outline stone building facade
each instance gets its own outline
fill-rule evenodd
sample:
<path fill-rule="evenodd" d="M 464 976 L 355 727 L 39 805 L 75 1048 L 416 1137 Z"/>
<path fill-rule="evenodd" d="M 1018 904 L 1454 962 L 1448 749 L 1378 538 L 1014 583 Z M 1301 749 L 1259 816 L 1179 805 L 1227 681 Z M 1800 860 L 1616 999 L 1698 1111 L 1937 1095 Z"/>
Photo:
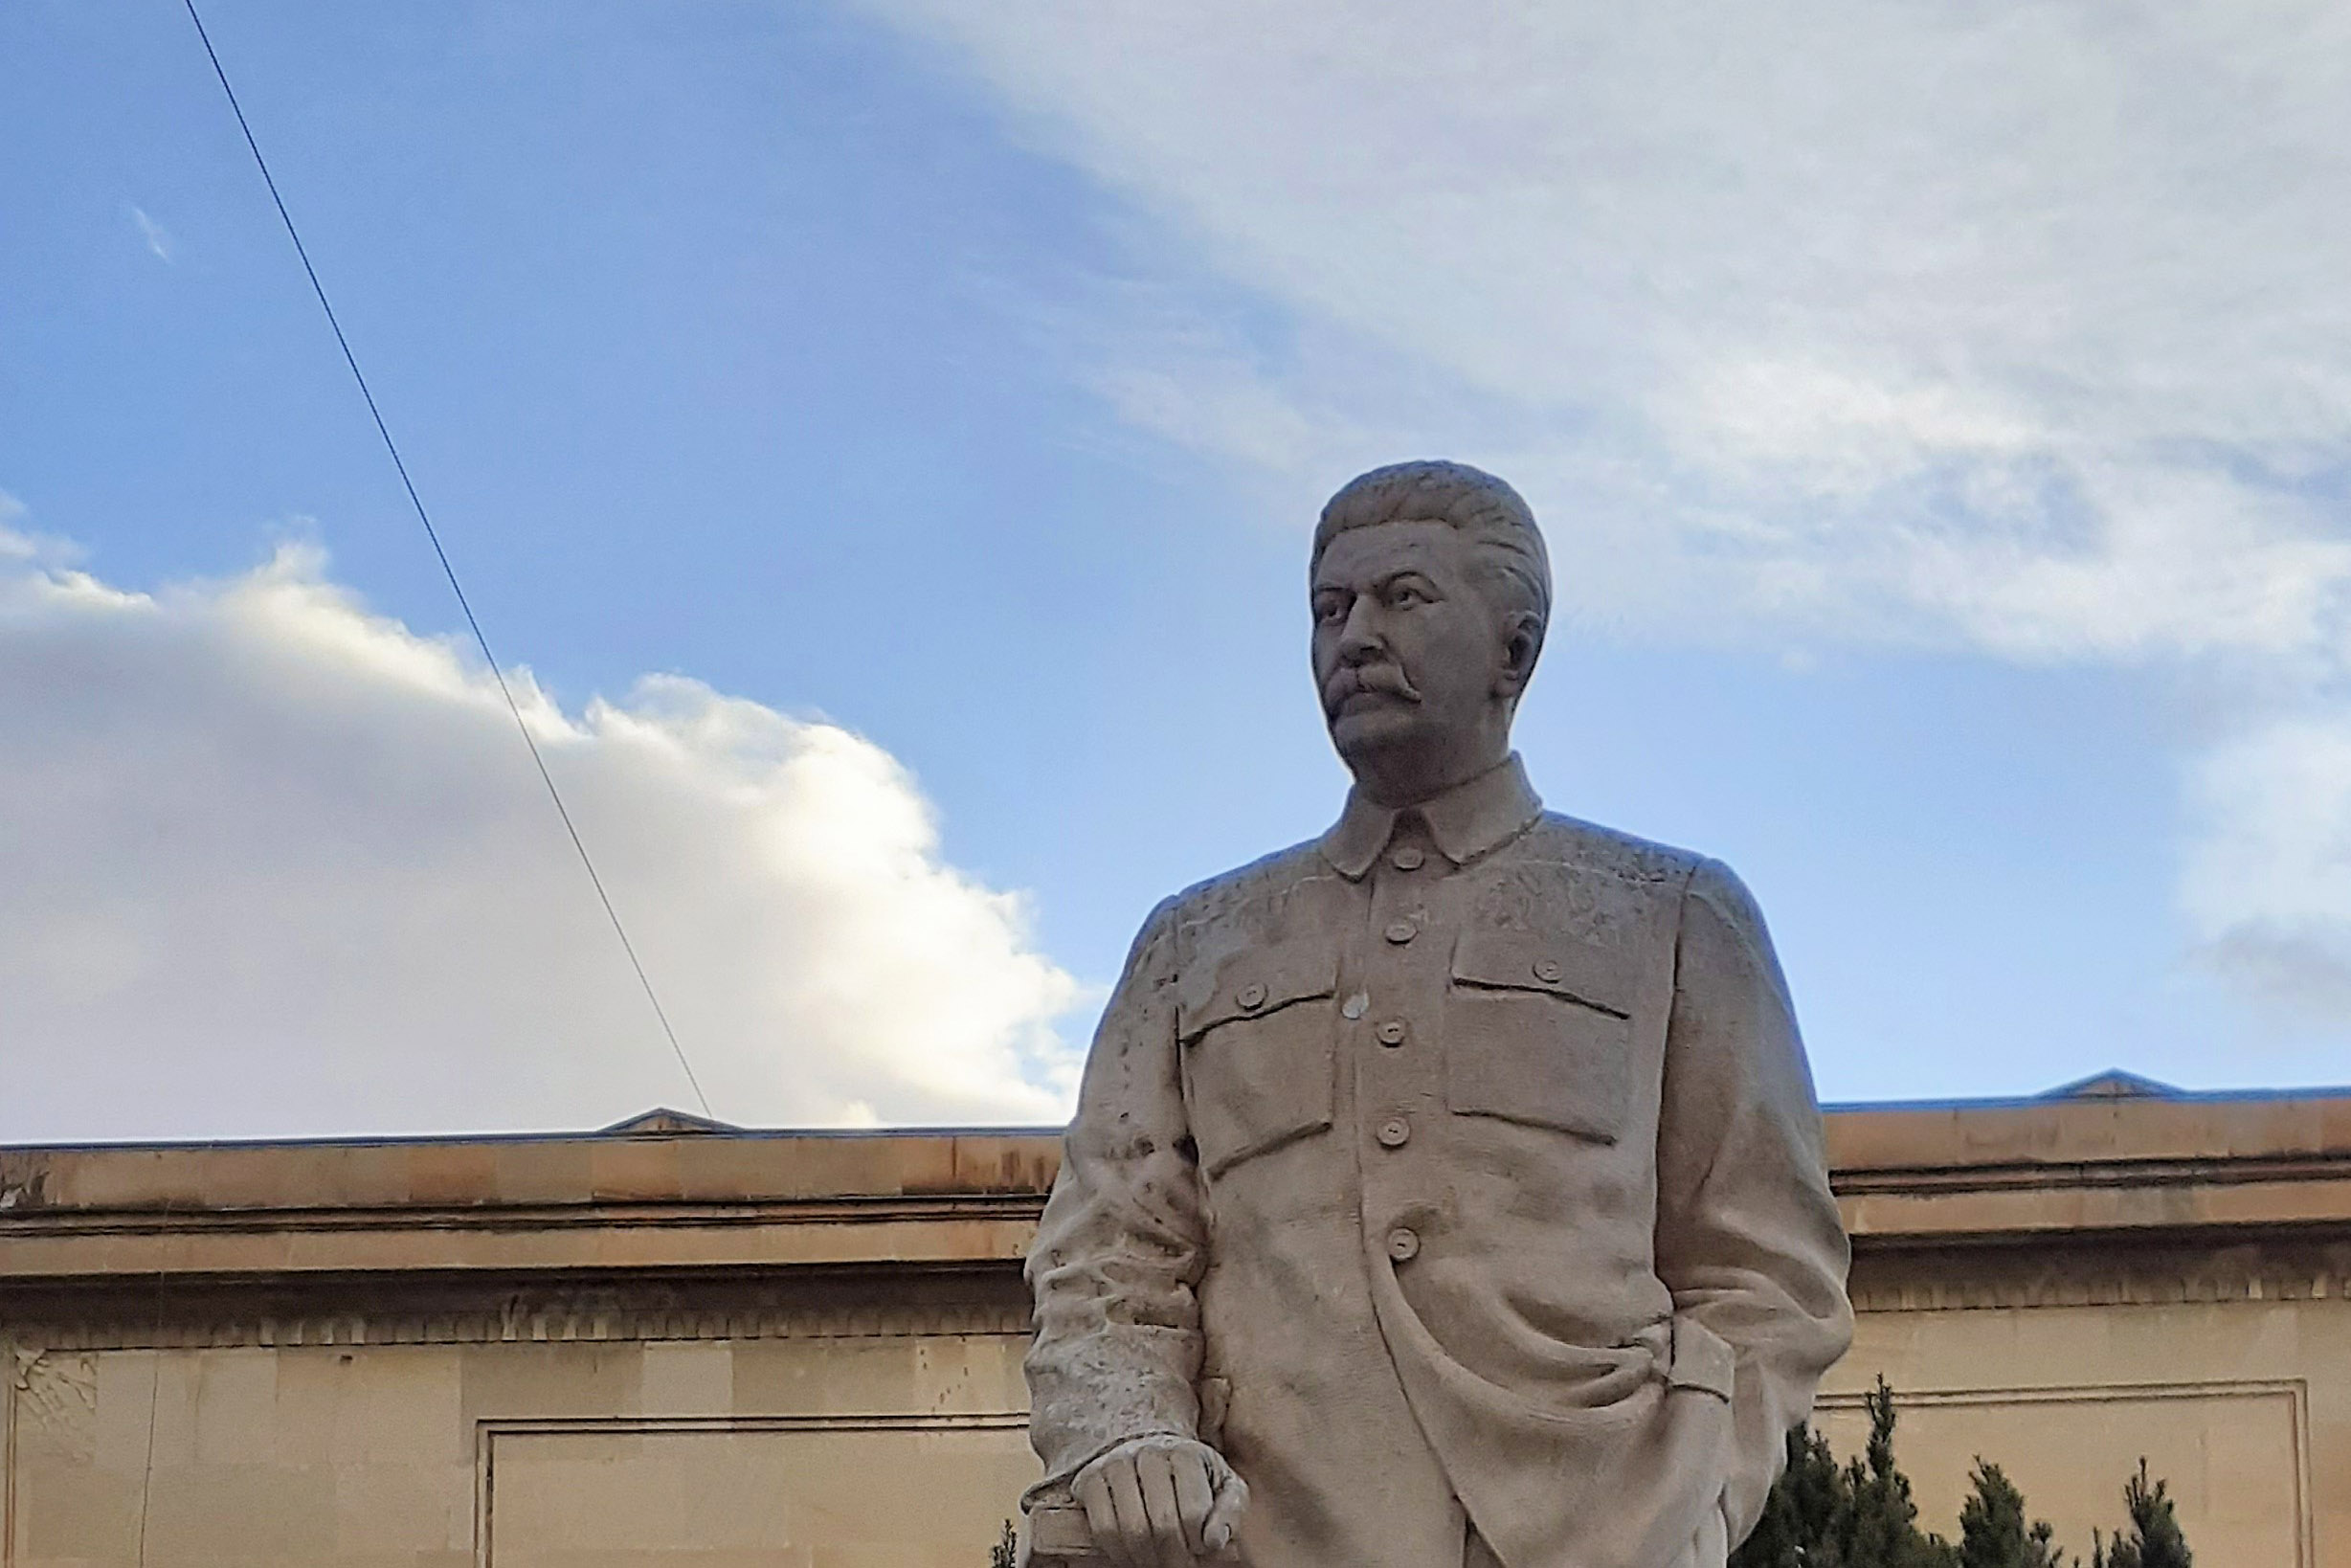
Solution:
<path fill-rule="evenodd" d="M 1056 1166 L 1056 1138 L 1041 1132 L 778 1133 L 743 1131 L 662 1114 L 593 1135 L 0 1150 L 0 1564 L 7 1568 L 978 1568 L 1033 1467 L 1023 1436 L 1021 1256 Z M 1930 1526 L 1951 1533 L 1972 1457 L 1998 1460 L 2073 1550 L 2120 1518 L 2120 1484 L 2142 1455 L 2169 1482 L 2204 1568 L 2351 1568 L 2351 1094 L 2171 1096 L 2118 1078 L 2043 1101 L 1841 1109 L 1828 1117 L 1835 1184 L 1855 1241 L 1856 1347 L 1829 1379 L 1822 1424 L 1849 1445 L 1862 1392 L 1882 1373 L 1901 1394 L 1900 1449 Z"/>

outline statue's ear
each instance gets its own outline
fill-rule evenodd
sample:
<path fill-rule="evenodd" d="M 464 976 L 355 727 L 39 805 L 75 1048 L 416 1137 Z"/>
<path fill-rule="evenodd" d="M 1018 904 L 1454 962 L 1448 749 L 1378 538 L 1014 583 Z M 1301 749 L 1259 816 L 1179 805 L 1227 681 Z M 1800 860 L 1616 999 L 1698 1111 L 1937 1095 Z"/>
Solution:
<path fill-rule="evenodd" d="M 1503 661 L 1495 681 L 1495 696 L 1514 699 L 1522 693 L 1531 677 L 1541 649 L 1545 626 L 1543 618 L 1537 612 L 1523 610 L 1511 613 L 1505 619 Z"/>

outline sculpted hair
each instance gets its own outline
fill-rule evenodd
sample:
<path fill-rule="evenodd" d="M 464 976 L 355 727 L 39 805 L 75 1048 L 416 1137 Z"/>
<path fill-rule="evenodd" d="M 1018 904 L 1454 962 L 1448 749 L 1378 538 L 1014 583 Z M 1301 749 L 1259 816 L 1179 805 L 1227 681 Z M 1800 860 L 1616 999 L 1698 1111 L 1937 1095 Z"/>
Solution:
<path fill-rule="evenodd" d="M 1469 535 L 1489 571 L 1499 611 L 1533 613 L 1538 620 L 1537 638 L 1549 619 L 1552 582 L 1545 544 L 1527 502 L 1502 479 L 1466 464 L 1430 459 L 1376 468 L 1349 482 L 1325 505 L 1315 529 L 1310 566 L 1312 571 L 1332 540 L 1348 529 L 1394 522 L 1441 522 Z"/>

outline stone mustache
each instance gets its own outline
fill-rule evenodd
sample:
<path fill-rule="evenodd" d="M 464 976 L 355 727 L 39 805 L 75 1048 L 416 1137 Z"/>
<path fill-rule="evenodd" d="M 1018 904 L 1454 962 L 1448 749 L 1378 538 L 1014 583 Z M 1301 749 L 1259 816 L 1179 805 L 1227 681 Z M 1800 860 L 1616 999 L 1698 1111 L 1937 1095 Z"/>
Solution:
<path fill-rule="evenodd" d="M 1545 544 L 1523 499 L 1493 476 L 1449 462 L 1378 468 L 1346 484 L 1322 511 L 1311 552 L 1312 664 L 1331 737 L 1355 783 L 1328 833 L 1170 897 L 1146 921 L 1092 1045 L 1062 1168 L 1028 1263 L 1038 1331 L 1026 1364 L 1043 1481 L 1025 1497 L 1030 1556 L 1085 1556 L 1123 1568 L 1184 1568 L 1198 1557 L 1237 1556 L 1259 1568 L 1717 1568 L 1757 1520 L 1793 1426 L 1850 1338 L 1847 1241 L 1827 1185 L 1818 1111 L 1785 984 L 1755 902 L 1724 864 L 1543 810 L 1509 743 L 1512 716 L 1543 645 L 1552 590 Z"/>

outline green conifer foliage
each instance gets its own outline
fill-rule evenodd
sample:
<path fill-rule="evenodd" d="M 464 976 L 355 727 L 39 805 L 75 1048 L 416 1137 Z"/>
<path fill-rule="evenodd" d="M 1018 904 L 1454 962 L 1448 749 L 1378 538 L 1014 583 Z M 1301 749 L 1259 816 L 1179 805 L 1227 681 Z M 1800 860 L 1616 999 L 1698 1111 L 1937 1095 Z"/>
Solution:
<path fill-rule="evenodd" d="M 2027 1523 L 2023 1496 L 1996 1464 L 1985 1463 L 1979 1455 L 1971 1474 L 1973 1492 L 1962 1505 L 1960 1519 L 1961 1534 L 1959 1557 L 1962 1568 L 2063 1568 L 2063 1560 L 2051 1544 L 2053 1529 L 2046 1520 Z"/>
<path fill-rule="evenodd" d="M 1767 1496 L 1763 1514 L 1748 1539 L 1730 1556 L 1730 1568 L 1843 1568 L 1840 1562 L 1826 1554 L 1836 1537 L 1838 1520 L 1848 1503 L 1843 1475 L 1825 1440 L 1803 1424 L 1786 1433 L 1786 1466 Z"/>
<path fill-rule="evenodd" d="M 1852 1521 L 1844 1557 L 1845 1568 L 1956 1568 L 1959 1560 L 1956 1550 L 1938 1536 L 1919 1531 L 1911 1484 L 1894 1461 L 1893 1439 L 1896 1418 L 1892 1391 L 1882 1377 L 1866 1400 L 1872 1428 L 1864 1453 L 1847 1465 L 1846 1474 L 1852 1500 Z"/>
<path fill-rule="evenodd" d="M 1918 1530 L 1911 1485 L 1894 1461 L 1893 1439 L 1896 1418 L 1892 1393 L 1882 1378 L 1867 1399 L 1871 1433 L 1864 1453 L 1839 1468 L 1825 1441 L 1803 1427 L 1788 1434 L 1788 1468 L 1775 1485 L 1756 1532 L 1731 1556 L 1731 1568 L 1961 1568 L 1958 1551 L 1938 1536 Z"/>
<path fill-rule="evenodd" d="M 1959 1546 L 1919 1529 L 1911 1484 L 1895 1463 L 1895 1398 L 1882 1378 L 1866 1400 L 1871 1430 L 1864 1453 L 1840 1467 L 1825 1439 L 1802 1424 L 1786 1436 L 1786 1467 L 1773 1487 L 1755 1531 L 1730 1555 L 1729 1568 L 2081 1568 L 2080 1560 L 2058 1552 L 2048 1521 L 2028 1521 L 2024 1496 L 1998 1466 L 1978 1458 L 1971 1472 L 1972 1493 L 1962 1506 Z M 2192 1558 L 2162 1480 L 2151 1480 L 2144 1459 L 2123 1490 L 2131 1523 L 2126 1534 L 2095 1538 L 2092 1568 L 2192 1568 Z"/>
<path fill-rule="evenodd" d="M 2137 1475 L 2125 1483 L 2124 1495 L 2131 1523 L 2127 1534 L 2118 1533 L 2110 1545 L 2102 1537 L 2094 1543 L 2094 1568 L 2192 1568 L 2192 1554 L 2182 1532 L 2162 1480 L 2149 1481 L 2147 1461 L 2142 1456 Z"/>

